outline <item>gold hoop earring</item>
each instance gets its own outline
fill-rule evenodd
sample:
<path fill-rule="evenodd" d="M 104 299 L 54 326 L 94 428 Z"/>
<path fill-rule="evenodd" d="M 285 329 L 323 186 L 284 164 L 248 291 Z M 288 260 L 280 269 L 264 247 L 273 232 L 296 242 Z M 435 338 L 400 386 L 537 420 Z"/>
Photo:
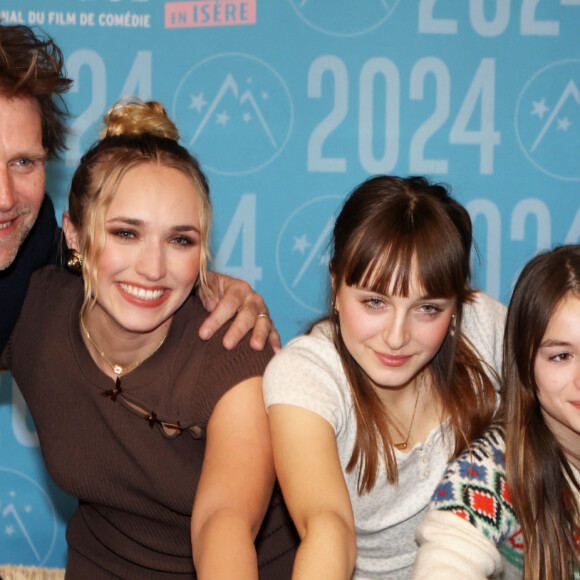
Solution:
<path fill-rule="evenodd" d="M 83 259 L 81 253 L 74 249 L 69 249 L 67 256 L 67 266 L 69 270 L 77 274 L 82 274 L 82 267 Z"/>

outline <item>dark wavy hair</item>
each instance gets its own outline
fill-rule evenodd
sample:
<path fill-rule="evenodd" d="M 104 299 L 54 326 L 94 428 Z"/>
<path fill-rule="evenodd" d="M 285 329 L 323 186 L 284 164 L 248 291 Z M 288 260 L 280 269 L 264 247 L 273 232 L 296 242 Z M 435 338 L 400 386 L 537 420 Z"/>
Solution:
<path fill-rule="evenodd" d="M 62 53 L 51 37 L 43 33 L 36 34 L 31 28 L 23 25 L 0 25 L 0 93 L 8 98 L 17 97 L 28 97 L 36 100 L 39 104 L 42 124 L 42 142 L 49 158 L 53 158 L 64 149 L 65 122 L 68 117 L 68 111 L 62 97 L 70 88 L 72 80 L 66 77 L 64 71 L 64 61 Z"/>
<path fill-rule="evenodd" d="M 383 294 L 393 292 L 408 297 L 416 266 L 420 282 L 428 295 L 456 299 L 456 327 L 461 328 L 463 304 L 471 300 L 473 292 L 469 287 L 472 226 L 468 211 L 450 196 L 445 186 L 432 184 L 423 177 L 377 176 L 364 182 L 349 195 L 335 223 L 330 268 L 333 279 L 333 303 L 340 285 L 358 286 Z M 445 416 L 449 418 L 455 445 L 453 457 L 457 456 L 470 441 L 483 434 L 494 414 L 495 392 L 478 354 L 460 331 L 447 334 L 438 352 L 428 366 L 434 389 Z M 351 387 L 357 423 L 357 439 L 347 470 L 352 471 L 360 462 L 359 493 L 370 491 L 375 485 L 381 452 L 386 462 L 388 481 L 397 482 L 397 467 L 389 431 L 389 415 L 377 395 L 369 378 L 347 349 L 341 336 L 339 315 L 334 312 L 329 316 L 334 328 L 334 340 Z"/>
<path fill-rule="evenodd" d="M 578 501 L 574 498 L 580 491 L 580 487 L 560 444 L 545 422 L 537 395 L 538 389 L 534 372 L 535 359 L 550 320 L 560 304 L 568 296 L 580 297 L 580 245 L 567 245 L 536 256 L 524 267 L 516 285 L 509 305 L 504 344 L 503 389 L 499 416 L 505 425 L 506 439 L 506 465 L 508 488 L 524 536 L 524 579 L 529 580 L 558 580 L 573 577 L 572 568 L 580 564 L 577 542 L 580 534 Z"/>

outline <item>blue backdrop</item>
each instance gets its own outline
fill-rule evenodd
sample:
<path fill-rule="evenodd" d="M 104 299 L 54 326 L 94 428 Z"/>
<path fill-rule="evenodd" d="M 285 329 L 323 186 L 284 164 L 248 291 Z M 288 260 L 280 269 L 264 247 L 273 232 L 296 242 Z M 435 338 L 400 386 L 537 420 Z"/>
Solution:
<path fill-rule="evenodd" d="M 506 302 L 514 279 L 525 261 L 542 248 L 580 239 L 580 0 L 202 0 L 167 2 L 160 0 L 2 0 L 0 15 L 4 22 L 38 25 L 53 35 L 64 51 L 68 73 L 76 82 L 66 100 L 72 114 L 67 154 L 48 168 L 48 189 L 61 215 L 72 173 L 82 152 L 96 139 L 103 114 L 118 97 L 130 94 L 162 101 L 173 116 L 188 147 L 198 156 L 209 177 L 215 211 L 213 250 L 215 269 L 247 280 L 264 296 L 285 342 L 323 312 L 327 289 L 327 239 L 342 199 L 355 185 L 373 173 L 420 174 L 451 184 L 456 197 L 467 206 L 474 220 L 480 257 L 474 261 L 475 285 Z M 61 567 L 65 562 L 64 523 L 74 504 L 57 491 L 44 471 L 33 426 L 9 374 L 1 375 L 0 404 L 0 561 Z"/>

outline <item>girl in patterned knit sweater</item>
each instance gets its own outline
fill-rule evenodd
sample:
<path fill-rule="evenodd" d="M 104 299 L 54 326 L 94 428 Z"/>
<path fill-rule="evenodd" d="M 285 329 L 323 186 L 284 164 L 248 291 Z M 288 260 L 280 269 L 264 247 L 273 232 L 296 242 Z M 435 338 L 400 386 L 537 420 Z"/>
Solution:
<path fill-rule="evenodd" d="M 435 493 L 430 511 L 417 533 L 420 548 L 413 578 L 434 580 L 499 578 L 534 580 L 580 578 L 578 544 L 579 530 L 580 460 L 580 245 L 561 247 L 532 259 L 522 271 L 509 306 L 504 347 L 503 388 L 498 423 L 450 465 Z"/>

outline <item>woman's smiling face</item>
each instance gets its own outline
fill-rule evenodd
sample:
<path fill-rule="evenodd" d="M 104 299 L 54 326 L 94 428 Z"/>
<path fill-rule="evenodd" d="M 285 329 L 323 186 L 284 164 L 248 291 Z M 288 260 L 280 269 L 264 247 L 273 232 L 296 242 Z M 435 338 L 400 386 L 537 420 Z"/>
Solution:
<path fill-rule="evenodd" d="M 537 393 L 545 420 L 558 440 L 569 448 L 572 439 L 576 441 L 576 448 L 580 440 L 577 439 L 580 434 L 580 299 L 574 295 L 568 295 L 560 303 L 551 317 L 537 352 L 534 364 L 534 374 L 537 387 Z"/>
<path fill-rule="evenodd" d="M 341 336 L 349 352 L 378 388 L 399 388 L 411 383 L 437 353 L 446 336 L 455 310 L 456 300 L 452 298 L 436 298 L 427 296 L 420 283 L 416 274 L 413 274 L 407 297 L 394 294 L 380 294 L 368 289 L 341 284 L 336 295 L 336 306 L 339 312 Z"/>
<path fill-rule="evenodd" d="M 130 333 L 149 333 L 169 321 L 191 292 L 199 272 L 201 247 L 199 195 L 188 177 L 177 169 L 151 163 L 145 163 L 130 169 L 122 179 L 105 215 L 105 243 L 97 265 L 97 303 L 90 313 L 91 325 L 110 324 Z"/>

